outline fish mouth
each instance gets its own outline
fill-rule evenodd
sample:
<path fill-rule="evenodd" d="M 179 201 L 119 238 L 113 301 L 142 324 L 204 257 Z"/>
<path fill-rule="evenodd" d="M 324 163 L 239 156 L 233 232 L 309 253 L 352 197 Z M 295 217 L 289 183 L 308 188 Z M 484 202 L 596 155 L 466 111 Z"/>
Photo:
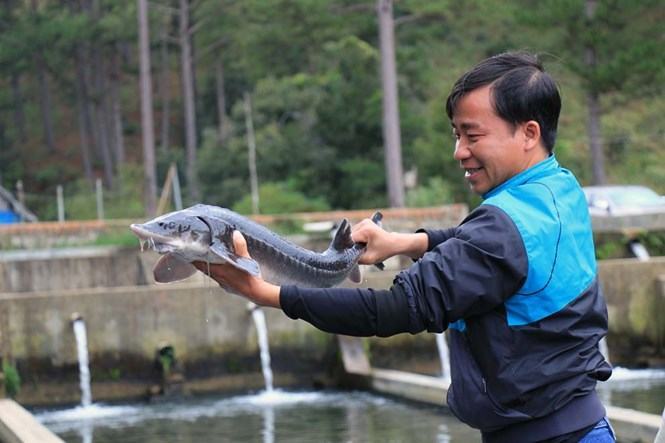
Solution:
<path fill-rule="evenodd" d="M 131 224 L 130 229 L 140 240 L 144 241 L 149 240 L 161 242 L 165 243 L 171 240 L 170 237 L 158 234 L 154 232 L 148 230 L 138 224 Z"/>
<path fill-rule="evenodd" d="M 130 229 L 139 239 L 141 250 L 142 252 L 147 247 L 152 249 L 160 253 L 170 252 L 173 249 L 170 245 L 173 239 L 167 236 L 161 235 L 145 229 L 142 225 L 136 224 L 131 224 Z"/>

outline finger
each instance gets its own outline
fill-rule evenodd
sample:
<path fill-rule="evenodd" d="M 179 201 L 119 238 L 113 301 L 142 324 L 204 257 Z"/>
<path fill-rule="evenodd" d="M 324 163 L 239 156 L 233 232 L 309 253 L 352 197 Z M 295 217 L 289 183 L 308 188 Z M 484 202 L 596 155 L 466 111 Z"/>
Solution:
<path fill-rule="evenodd" d="M 240 256 L 250 258 L 247 247 L 247 243 L 244 237 L 240 231 L 236 230 L 233 233 L 233 237 L 235 253 Z"/>
<path fill-rule="evenodd" d="M 351 227 L 352 232 L 354 231 L 363 229 L 366 225 L 367 227 L 368 222 L 370 223 L 372 222 L 368 219 L 364 219 L 359 222 L 355 224 Z"/>
<path fill-rule="evenodd" d="M 354 243 L 368 243 L 369 239 L 369 236 L 366 230 L 359 230 L 361 231 L 353 232 L 351 234 L 351 238 Z"/>

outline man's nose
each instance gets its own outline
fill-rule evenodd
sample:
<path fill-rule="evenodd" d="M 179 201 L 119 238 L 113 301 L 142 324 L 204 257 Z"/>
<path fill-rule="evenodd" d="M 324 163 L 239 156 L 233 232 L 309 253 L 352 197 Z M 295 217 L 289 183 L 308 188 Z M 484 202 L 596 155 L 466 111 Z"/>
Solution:
<path fill-rule="evenodd" d="M 454 159 L 460 161 L 470 157 L 471 153 L 466 144 L 464 144 L 461 140 L 457 140 L 457 141 L 455 145 L 454 155 Z"/>

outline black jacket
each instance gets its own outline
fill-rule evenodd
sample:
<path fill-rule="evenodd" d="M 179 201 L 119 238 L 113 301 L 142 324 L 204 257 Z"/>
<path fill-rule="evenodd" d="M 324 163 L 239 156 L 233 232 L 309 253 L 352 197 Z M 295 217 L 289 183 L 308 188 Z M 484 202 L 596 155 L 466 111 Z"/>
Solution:
<path fill-rule="evenodd" d="M 607 331 L 606 307 L 598 284 L 590 222 L 583 194 L 576 180 L 551 157 L 485 194 L 483 203 L 455 228 L 427 232 L 429 240 L 428 252 L 411 267 L 397 275 L 389 291 L 354 289 L 304 289 L 284 285 L 279 296 L 282 308 L 291 318 L 301 318 L 326 331 L 357 336 L 387 336 L 403 332 L 439 332 L 449 329 L 452 378 L 447 401 L 452 412 L 465 423 L 481 430 L 485 441 L 537 441 L 562 435 L 592 426 L 606 414 L 595 393 L 595 382 L 609 378 L 612 370 L 599 351 L 598 342 Z"/>

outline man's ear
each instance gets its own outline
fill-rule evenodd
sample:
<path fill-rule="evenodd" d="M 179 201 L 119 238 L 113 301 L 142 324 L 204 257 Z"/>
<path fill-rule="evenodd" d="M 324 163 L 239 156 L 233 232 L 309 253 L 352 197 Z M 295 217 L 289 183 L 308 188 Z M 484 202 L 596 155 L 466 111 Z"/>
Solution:
<path fill-rule="evenodd" d="M 541 131 L 539 123 L 533 120 L 529 120 L 523 124 L 522 131 L 524 136 L 525 148 L 528 151 L 542 145 Z"/>

